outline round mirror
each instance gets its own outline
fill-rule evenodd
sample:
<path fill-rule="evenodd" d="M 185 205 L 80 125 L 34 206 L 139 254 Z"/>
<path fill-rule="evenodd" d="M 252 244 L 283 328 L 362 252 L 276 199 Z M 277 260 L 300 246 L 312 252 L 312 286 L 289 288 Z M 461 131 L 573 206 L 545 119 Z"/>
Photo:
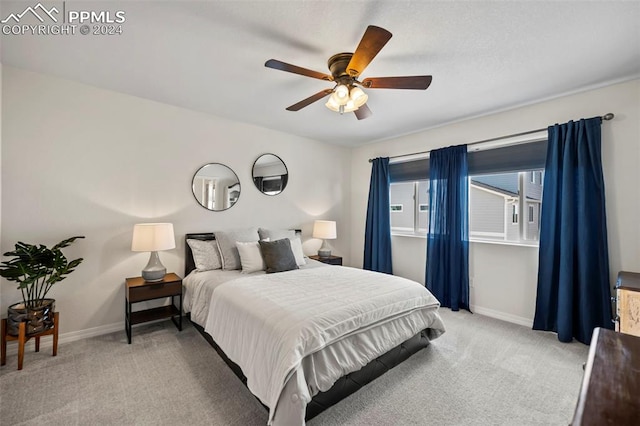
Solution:
<path fill-rule="evenodd" d="M 285 163 L 277 156 L 273 154 L 262 154 L 254 163 L 252 173 L 254 183 L 258 190 L 267 195 L 276 195 L 282 192 L 286 187 L 288 180 L 288 172 Z"/>
<path fill-rule="evenodd" d="M 211 163 L 203 166 L 195 173 L 192 183 L 192 190 L 196 199 L 201 205 L 209 210 L 216 211 L 222 211 L 231 207 L 238 201 L 240 194 L 240 185 L 238 177 L 232 169 L 220 163 Z"/>

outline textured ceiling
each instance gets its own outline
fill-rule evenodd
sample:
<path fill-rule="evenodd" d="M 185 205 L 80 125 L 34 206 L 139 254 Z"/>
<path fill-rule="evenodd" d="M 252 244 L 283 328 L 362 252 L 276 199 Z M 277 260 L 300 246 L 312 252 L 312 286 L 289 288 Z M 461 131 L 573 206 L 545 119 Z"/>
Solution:
<path fill-rule="evenodd" d="M 65 2 L 66 9 L 126 11 L 122 35 L 103 36 L 93 35 L 54 36 L 2 35 L 2 64 L 67 78 L 99 87 L 331 143 L 354 146 L 595 87 L 640 76 L 640 1 L 571 2 L 509 1 L 440 2 L 438 1 L 189 1 Z M 342 116 L 327 109 L 321 100 L 295 113 L 284 108 L 332 85 L 326 82 L 263 67 L 266 60 L 272 58 L 328 74 L 326 62 L 333 53 L 353 51 L 370 23 L 388 29 L 394 36 L 361 76 L 366 77 L 431 74 L 434 80 L 428 91 L 367 89 L 372 116 L 359 122 L 352 113 Z M 1 1 L 0 12 L 3 18 L 37 4 L 36 0 L 16 2 Z M 44 1 L 44 6 L 58 5 L 62 10 L 62 2 Z"/>

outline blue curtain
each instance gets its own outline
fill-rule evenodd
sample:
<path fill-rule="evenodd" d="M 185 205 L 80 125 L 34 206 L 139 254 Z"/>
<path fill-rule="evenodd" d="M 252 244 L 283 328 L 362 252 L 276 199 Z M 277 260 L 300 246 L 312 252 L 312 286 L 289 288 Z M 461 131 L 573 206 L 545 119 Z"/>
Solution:
<path fill-rule="evenodd" d="M 372 161 L 372 167 L 366 221 L 364 256 L 364 269 L 392 274 L 391 240 L 390 223 L 389 186 L 390 185 L 389 168 L 389 157 L 377 158 Z"/>
<path fill-rule="evenodd" d="M 468 182 L 467 145 L 461 145 L 430 151 L 430 182 L 429 205 L 430 212 L 427 239 L 426 286 L 438 299 L 443 307 L 449 307 L 456 312 L 461 308 L 469 310 L 469 282 L 468 265 L 469 261 L 468 224 Z"/>
<path fill-rule="evenodd" d="M 574 337 L 579 341 L 589 345 L 594 327 L 612 328 L 612 313 L 610 299 L 608 254 L 604 184 L 601 161 L 601 118 L 597 117 L 548 127 L 549 136 L 542 203 L 536 309 L 533 329 L 557 332 L 559 341 L 570 342 Z"/>

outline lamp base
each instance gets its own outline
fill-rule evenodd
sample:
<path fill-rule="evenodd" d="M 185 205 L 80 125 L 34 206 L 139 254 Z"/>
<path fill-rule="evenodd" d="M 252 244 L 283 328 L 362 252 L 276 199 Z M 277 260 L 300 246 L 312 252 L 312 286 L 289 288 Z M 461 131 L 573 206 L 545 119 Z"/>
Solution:
<path fill-rule="evenodd" d="M 141 275 L 144 280 L 148 282 L 153 282 L 162 281 L 166 273 L 166 269 L 160 261 L 158 254 L 155 250 L 154 252 L 151 252 L 149 261 L 145 268 L 142 270 Z"/>
<path fill-rule="evenodd" d="M 331 256 L 331 250 L 318 250 L 318 256 L 321 258 L 327 258 Z"/>
<path fill-rule="evenodd" d="M 321 246 L 318 251 L 318 256 L 322 258 L 327 258 L 331 256 L 331 248 L 325 239 L 324 238 Z"/>

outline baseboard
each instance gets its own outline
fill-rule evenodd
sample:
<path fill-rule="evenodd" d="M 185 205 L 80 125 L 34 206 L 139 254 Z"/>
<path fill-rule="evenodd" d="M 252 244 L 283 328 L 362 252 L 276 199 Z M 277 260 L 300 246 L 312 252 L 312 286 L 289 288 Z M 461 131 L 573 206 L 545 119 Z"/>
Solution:
<path fill-rule="evenodd" d="M 497 319 L 531 328 L 533 324 L 533 319 L 526 318 L 490 309 L 472 305 L 470 310 L 475 313 Z"/>
<path fill-rule="evenodd" d="M 58 345 L 115 332 L 120 331 L 124 332 L 124 321 L 112 324 L 100 326 L 82 330 L 59 334 Z M 51 348 L 53 344 L 53 340 L 52 336 L 45 336 L 41 338 L 40 351 Z M 15 355 L 18 351 L 18 346 L 17 341 L 9 341 L 7 344 L 7 355 Z M 35 350 L 35 339 L 30 339 L 25 346 L 25 351 L 31 351 Z"/>

